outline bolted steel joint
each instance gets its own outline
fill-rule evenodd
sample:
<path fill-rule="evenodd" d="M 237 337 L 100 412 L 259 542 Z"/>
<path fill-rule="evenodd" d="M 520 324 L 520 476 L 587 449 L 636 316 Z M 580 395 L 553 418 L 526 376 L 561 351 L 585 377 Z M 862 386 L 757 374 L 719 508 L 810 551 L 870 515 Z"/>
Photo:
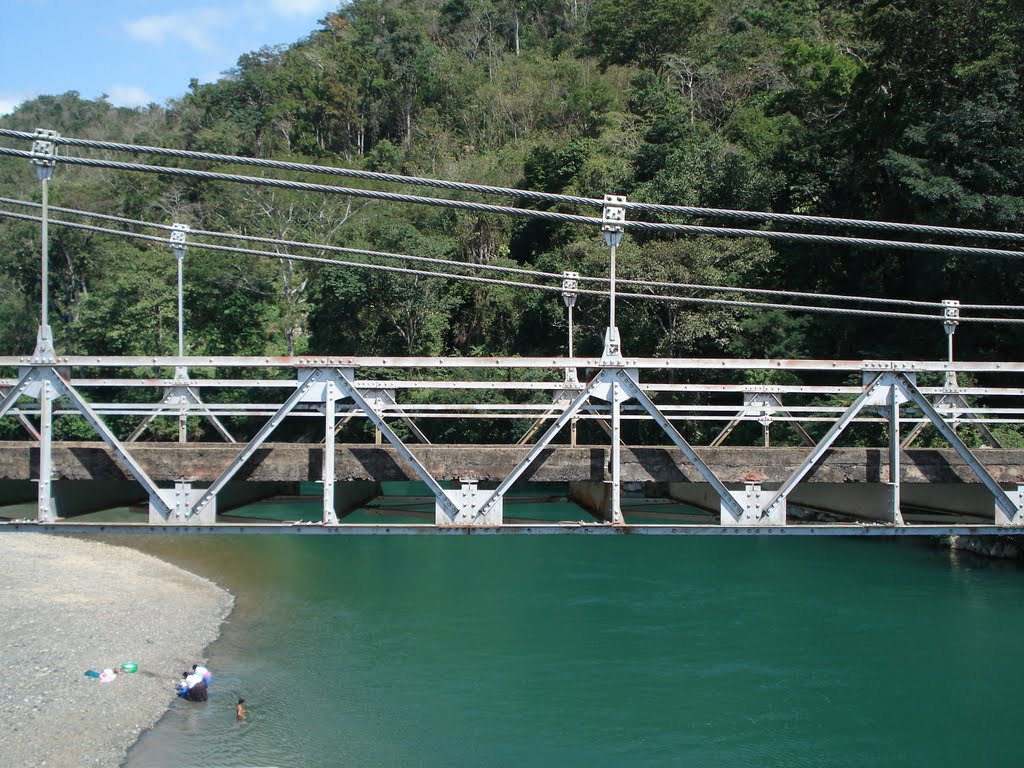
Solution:
<path fill-rule="evenodd" d="M 604 207 L 602 213 L 602 230 L 606 244 L 610 247 L 618 246 L 622 239 L 626 217 L 625 206 L 626 196 L 604 195 Z"/>
<path fill-rule="evenodd" d="M 943 308 L 944 328 L 946 335 L 953 335 L 959 322 L 960 316 L 960 302 L 957 300 L 942 300 Z"/>
<path fill-rule="evenodd" d="M 170 245 L 176 258 L 183 259 L 187 245 L 187 236 L 190 230 L 190 226 L 183 224 L 175 223 L 172 227 L 172 231 L 169 239 Z"/>
<path fill-rule="evenodd" d="M 566 307 L 574 307 L 575 305 L 578 293 L 578 283 L 579 273 L 575 271 L 563 271 L 562 289 L 561 294 Z"/>
<path fill-rule="evenodd" d="M 56 161 L 57 148 L 53 140 L 60 137 L 58 132 L 52 130 L 38 129 L 34 132 L 35 139 L 32 144 L 30 161 L 35 167 L 39 181 L 46 181 L 51 178 Z"/>

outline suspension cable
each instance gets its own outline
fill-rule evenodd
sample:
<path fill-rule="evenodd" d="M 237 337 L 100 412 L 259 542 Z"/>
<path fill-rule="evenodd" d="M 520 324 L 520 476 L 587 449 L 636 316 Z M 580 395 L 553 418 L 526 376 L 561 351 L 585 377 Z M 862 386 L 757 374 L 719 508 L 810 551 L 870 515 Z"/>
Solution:
<path fill-rule="evenodd" d="M 423 186 L 448 190 L 508 196 L 518 198 L 602 208 L 605 202 L 600 199 L 520 189 L 366 171 L 311 164 L 160 147 L 64 137 L 54 137 L 49 140 L 56 144 L 103 150 L 136 153 L 331 175 L 390 183 Z M 623 201 L 620 206 L 629 210 L 694 217 L 789 223 L 813 226 L 845 227 L 952 237 L 985 238 L 1024 242 L 1024 233 L 998 231 L 807 215 Z M 0 128 L 0 136 L 31 141 L 36 138 L 35 134 Z"/>
<path fill-rule="evenodd" d="M 191 235 L 262 243 L 270 245 L 301 248 L 441 265 L 470 270 L 487 270 L 500 273 L 555 280 L 563 279 L 564 275 L 536 270 L 485 264 L 471 264 L 459 261 L 321 244 L 316 244 L 242 234 L 193 229 Z M 651 281 L 619 278 L 618 284 L 675 290 L 695 290 L 801 299 L 923 308 L 930 309 L 944 309 L 943 303 L 877 297 L 853 296 L 705 284 Z M 49 206 L 52 211 L 128 225 L 171 231 L 173 226 L 67 208 Z M 960 309 L 979 309 L 998 311 L 1024 311 L 1024 306 L 990 305 L 964 305 Z M 38 203 L 0 197 L 0 204 L 11 204 L 36 208 L 43 207 Z M 580 275 L 576 280 L 608 284 L 608 277 Z"/>
<path fill-rule="evenodd" d="M 505 287 L 537 290 L 562 293 L 561 284 L 528 283 L 391 266 L 339 260 L 197 242 L 191 242 L 188 247 L 219 252 L 260 256 L 337 267 L 350 267 L 447 280 L 452 280 Z M 624 292 L 616 295 L 626 298 L 663 302 L 728 307 L 747 310 L 776 309 L 821 314 L 913 320 L 943 321 L 943 316 L 911 313 L 774 303 Z M 52 225 L 119 236 L 166 245 L 167 241 L 161 237 L 59 220 L 50 220 Z M 1024 318 L 974 318 L 960 316 L 960 323 L 1024 324 Z M 0 217 L 39 222 L 40 217 L 0 210 Z M 579 288 L 577 294 L 605 298 L 608 294 L 603 291 Z"/>
<path fill-rule="evenodd" d="M 261 177 L 253 177 L 177 168 L 154 166 L 77 157 L 57 156 L 54 160 L 65 164 L 142 172 L 181 177 L 220 181 L 328 194 L 335 194 L 396 202 L 427 205 L 456 209 L 594 226 L 602 226 L 603 218 L 444 199 L 365 190 Z M 800 242 L 939 253 L 950 255 L 975 256 L 1024 257 L 1024 252 L 986 248 L 810 234 L 638 221 L 621 222 L 621 226 L 642 231 L 734 237 L 747 237 L 779 241 Z M 31 152 L 0 147 L 0 155 L 31 159 Z"/>

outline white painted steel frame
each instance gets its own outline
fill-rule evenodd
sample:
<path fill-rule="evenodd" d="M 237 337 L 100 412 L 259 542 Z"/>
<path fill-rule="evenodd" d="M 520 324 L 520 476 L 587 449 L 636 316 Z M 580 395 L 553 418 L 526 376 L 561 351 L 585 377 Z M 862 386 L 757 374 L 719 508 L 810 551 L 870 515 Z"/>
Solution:
<path fill-rule="evenodd" d="M 904 525 L 899 506 L 900 395 L 917 406 L 988 488 L 1007 522 L 1002 528 L 1024 526 L 1024 516 L 1019 505 L 1020 491 L 1010 498 L 922 392 L 897 364 L 873 361 L 860 369 L 877 373 L 806 458 L 761 509 L 761 518 L 771 521 L 773 513 L 867 405 L 878 405 L 877 394 L 883 388 L 890 432 L 889 457 L 893 524 Z M 294 391 L 217 479 L 188 510 L 189 521 L 201 513 L 275 429 L 301 403 L 308 402 L 313 386 L 324 386 L 322 413 L 325 419 L 324 502 L 323 523 L 333 525 L 338 521 L 333 508 L 335 403 L 337 396 L 354 401 L 354 410 L 369 418 L 434 494 L 438 507 L 453 521 L 460 509 L 387 423 L 389 407 L 376 407 L 362 392 L 351 368 L 298 367 L 303 380 L 292 384 Z M 720 481 L 644 391 L 634 373 L 615 361 L 604 366 L 565 408 L 521 462 L 481 505 L 481 521 L 566 424 L 577 417 L 595 395 L 609 403 L 612 443 L 610 467 L 612 522 L 623 523 L 617 489 L 620 483 L 621 403 L 633 398 L 662 429 L 717 493 L 723 506 L 738 518 L 744 511 L 730 490 Z M 171 511 L 160 490 L 87 402 L 55 365 L 69 363 L 69 358 L 22 366 L 22 375 L 0 401 L 0 417 L 13 410 L 21 395 L 33 396 L 33 384 L 39 387 L 40 409 L 40 464 L 38 522 L 50 522 L 56 517 L 50 503 L 50 475 L 52 443 L 52 414 L 48 389 L 69 400 L 74 411 L 82 415 L 149 494 L 151 506 L 168 516 Z M 407 418 L 407 413 L 392 397 L 387 400 L 395 405 L 390 417 Z M 906 370 L 916 371 L 929 368 L 929 364 L 907 363 Z M 197 398 L 188 404 L 197 409 L 209 408 Z M 1008 370 L 1009 364 L 991 364 L 990 370 Z M 125 358 L 107 359 L 107 365 L 122 364 Z M 151 364 L 163 365 L 164 359 L 153 358 Z M 731 369 L 736 361 L 719 361 Z M 439 516 L 436 525 L 446 522 Z M 426 380 L 419 386 L 430 387 Z"/>

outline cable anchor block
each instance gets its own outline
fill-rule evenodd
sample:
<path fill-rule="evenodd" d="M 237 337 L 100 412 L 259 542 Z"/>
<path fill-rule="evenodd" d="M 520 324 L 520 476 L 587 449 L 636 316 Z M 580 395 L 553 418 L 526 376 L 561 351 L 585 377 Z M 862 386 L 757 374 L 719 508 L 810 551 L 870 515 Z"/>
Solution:
<path fill-rule="evenodd" d="M 30 161 L 35 167 L 39 181 L 47 181 L 51 178 L 56 163 L 57 147 L 53 140 L 59 138 L 59 133 L 55 131 L 46 129 L 37 129 L 34 133 L 35 139 L 32 144 Z"/>
<path fill-rule="evenodd" d="M 191 227 L 185 224 L 173 223 L 171 234 L 169 240 L 170 246 L 176 258 L 180 260 L 184 257 L 187 246 L 187 237 Z"/>
<path fill-rule="evenodd" d="M 601 228 L 606 244 L 610 247 L 616 247 L 620 244 L 624 231 L 624 224 L 626 220 L 626 213 L 625 209 L 626 197 L 615 195 L 605 195 L 602 213 L 602 224 Z"/>

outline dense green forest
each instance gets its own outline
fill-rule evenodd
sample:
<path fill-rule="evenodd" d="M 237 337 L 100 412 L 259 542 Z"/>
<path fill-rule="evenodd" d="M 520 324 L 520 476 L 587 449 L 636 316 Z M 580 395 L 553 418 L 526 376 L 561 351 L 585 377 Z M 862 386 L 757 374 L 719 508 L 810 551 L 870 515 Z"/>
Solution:
<path fill-rule="evenodd" d="M 639 201 L 878 219 L 1017 231 L 1024 229 L 1024 4 L 1018 0 L 871 0 L 860 2 L 741 0 L 353 0 L 292 45 L 250 52 L 216 83 L 193 83 L 169 105 L 129 111 L 67 93 L 28 101 L 0 125 L 30 131 L 43 126 L 71 136 L 285 159 L 591 196 L 622 194 Z M 190 254 L 186 262 L 187 352 L 194 354 L 554 354 L 565 350 L 566 314 L 557 294 L 287 262 L 271 258 Z M 84 168 L 58 167 L 49 190 L 54 205 L 200 228 L 501 265 L 607 274 L 607 250 L 591 229 L 471 213 Z M 627 235 L 618 253 L 620 277 L 961 302 L 1020 304 L 1022 277 L 1014 261 L 733 239 Z M 945 357 L 942 325 L 624 300 L 618 318 L 627 355 L 787 357 Z M 51 246 L 51 319 L 58 351 L 100 354 L 175 352 L 175 264 L 166 247 L 54 227 Z M 38 226 L 0 222 L 0 330 L 8 354 L 32 350 L 38 313 Z M 1013 358 L 1022 340 L 1015 326 L 970 326 L 958 334 L 958 354 L 967 359 Z M 608 305 L 583 297 L 577 307 L 577 351 L 599 352 Z M 4 195 L 39 200 L 39 186 L 27 162 L 6 158 L 0 165 Z"/>

